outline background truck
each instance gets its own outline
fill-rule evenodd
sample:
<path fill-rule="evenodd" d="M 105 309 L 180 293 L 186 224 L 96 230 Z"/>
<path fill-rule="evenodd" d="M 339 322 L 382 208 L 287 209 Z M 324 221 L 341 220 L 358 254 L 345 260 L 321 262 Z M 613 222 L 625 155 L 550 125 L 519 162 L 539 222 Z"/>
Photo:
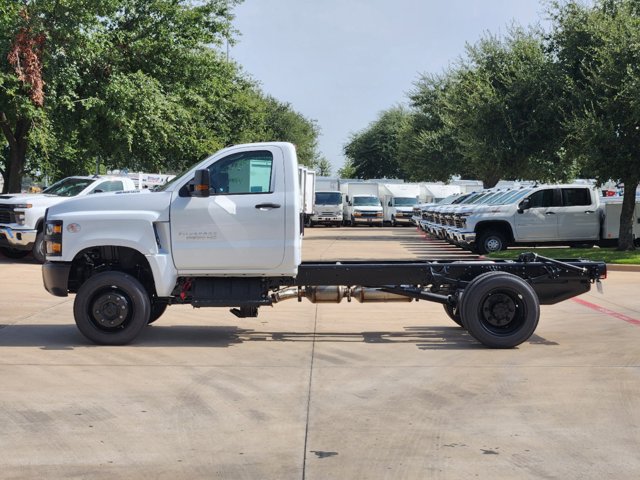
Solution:
<path fill-rule="evenodd" d="M 303 225 L 310 226 L 311 218 L 314 212 L 316 172 L 313 170 L 303 166 L 298 166 L 298 176 L 300 200 L 300 206 Z"/>
<path fill-rule="evenodd" d="M 312 228 L 315 225 L 327 225 L 340 227 L 343 222 L 343 207 L 342 192 L 335 190 L 327 191 L 315 191 L 315 201 L 312 215 L 309 223 Z"/>
<path fill-rule="evenodd" d="M 61 202 L 73 197 L 105 192 L 132 190 L 136 188 L 133 180 L 123 176 L 76 176 L 64 178 L 45 189 L 42 193 L 30 194 L 6 194 L 0 195 L 0 251 L 9 258 L 21 258 L 32 252 L 35 259 L 42 263 L 45 259 L 43 222 L 46 209 Z"/>
<path fill-rule="evenodd" d="M 383 226 L 383 209 L 378 194 L 378 183 L 360 182 L 349 182 L 341 184 L 341 190 L 344 197 L 344 208 L 343 219 L 345 224 L 352 226 L 363 224 Z"/>
<path fill-rule="evenodd" d="M 389 223 L 393 226 L 402 225 L 412 225 L 413 208 L 419 203 L 420 190 L 420 184 L 387 183 L 379 183 L 379 190 L 378 194 L 382 202 L 384 222 Z"/>
<path fill-rule="evenodd" d="M 525 189 L 527 194 L 516 202 L 467 211 L 463 217 L 458 218 L 459 227 L 457 235 L 460 244 L 484 254 L 502 250 L 511 245 L 598 244 L 618 238 L 618 232 L 614 233 L 613 228 L 617 225 L 619 230 L 620 211 L 613 207 L 607 207 L 602 203 L 599 190 L 593 186 L 582 184 L 569 184 L 565 185 L 544 185 Z"/>
<path fill-rule="evenodd" d="M 302 262 L 302 234 L 300 226 L 300 190 L 295 146 L 279 142 L 239 145 L 219 151 L 173 181 L 150 193 L 120 192 L 76 198 L 49 207 L 45 221 L 47 262 L 42 266 L 44 286 L 51 294 L 63 297 L 75 293 L 73 312 L 78 329 L 89 339 L 98 344 L 116 345 L 131 342 L 171 304 L 190 304 L 195 307 L 229 307 L 237 317 L 257 317 L 260 306 L 270 306 L 289 299 L 307 299 L 314 303 L 356 300 L 360 302 L 409 302 L 419 300 L 441 303 L 448 315 L 484 345 L 497 348 L 511 348 L 529 339 L 538 324 L 541 304 L 552 304 L 589 291 L 592 284 L 606 275 L 606 265 L 601 262 L 554 260 L 523 253 L 518 260 L 466 262 L 441 260 Z"/>

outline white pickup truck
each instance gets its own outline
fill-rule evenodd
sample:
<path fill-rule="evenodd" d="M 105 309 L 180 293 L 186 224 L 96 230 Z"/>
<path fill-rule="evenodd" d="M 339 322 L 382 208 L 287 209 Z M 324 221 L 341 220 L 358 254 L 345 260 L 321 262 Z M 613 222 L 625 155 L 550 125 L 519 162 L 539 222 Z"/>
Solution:
<path fill-rule="evenodd" d="M 456 243 L 472 248 L 483 254 L 502 250 L 511 245 L 523 244 L 530 245 L 547 244 L 594 244 L 603 240 L 602 228 L 605 211 L 595 187 L 582 184 L 571 184 L 567 185 L 544 185 L 522 190 L 522 195 L 515 201 L 458 212 L 455 216 L 455 223 L 460 226 L 453 235 Z"/>
<path fill-rule="evenodd" d="M 221 150 L 157 190 L 149 193 L 119 192 L 72 199 L 48 208 L 45 224 L 46 261 L 42 268 L 45 289 L 57 297 L 75 293 L 73 312 L 77 326 L 94 343 L 114 345 L 131 342 L 162 315 L 169 304 L 190 304 L 194 307 L 229 307 L 237 317 L 256 317 L 260 306 L 269 306 L 288 299 L 307 299 L 315 303 L 356 299 L 361 302 L 410 302 L 415 299 L 441 303 L 446 313 L 482 344 L 496 348 L 511 348 L 529 339 L 537 326 L 541 304 L 555 303 L 585 292 L 607 272 L 605 263 L 548 259 L 524 253 L 519 260 L 471 262 L 443 260 L 302 262 L 301 200 L 295 146 L 278 142 L 240 145 Z"/>
<path fill-rule="evenodd" d="M 10 258 L 21 258 L 32 252 L 35 259 L 42 263 L 45 259 L 43 222 L 46 209 L 61 202 L 73 197 L 105 192 L 128 190 L 135 190 L 135 183 L 130 178 L 119 176 L 75 176 L 64 178 L 45 189 L 42 193 L 28 194 L 6 194 L 0 195 L 0 252 Z"/>

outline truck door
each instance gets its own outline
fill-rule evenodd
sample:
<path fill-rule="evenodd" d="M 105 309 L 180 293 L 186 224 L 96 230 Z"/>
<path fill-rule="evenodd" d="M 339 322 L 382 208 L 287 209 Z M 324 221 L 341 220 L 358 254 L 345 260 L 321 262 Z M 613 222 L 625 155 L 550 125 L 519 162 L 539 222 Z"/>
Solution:
<path fill-rule="evenodd" d="M 598 240 L 600 229 L 600 220 L 599 211 L 596 207 L 595 199 L 592 199 L 591 190 L 585 187 L 564 187 L 561 189 L 562 195 L 562 207 L 558 209 L 558 220 L 559 240 Z"/>
<path fill-rule="evenodd" d="M 172 200 L 171 213 L 171 237 L 174 262 L 178 271 L 257 271 L 274 269 L 283 262 L 285 245 L 285 212 L 284 155 L 278 147 L 262 147 L 258 149 L 241 149 L 214 160 L 208 167 L 210 178 L 210 198 L 190 197 L 187 183 Z"/>
<path fill-rule="evenodd" d="M 516 241 L 524 242 L 529 241 L 544 240 L 551 241 L 557 239 L 558 231 L 558 219 L 557 211 L 560 204 L 559 190 L 551 188 L 536 191 L 527 197 L 529 202 L 528 207 L 521 212 L 515 214 L 515 231 Z"/>

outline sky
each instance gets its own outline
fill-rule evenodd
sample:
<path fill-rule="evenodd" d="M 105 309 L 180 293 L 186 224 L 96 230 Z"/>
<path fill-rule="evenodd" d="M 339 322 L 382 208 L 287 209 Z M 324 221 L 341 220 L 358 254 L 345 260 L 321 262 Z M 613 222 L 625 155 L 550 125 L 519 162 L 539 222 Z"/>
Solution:
<path fill-rule="evenodd" d="M 401 104 L 408 104 L 408 94 L 422 75 L 442 73 L 452 64 L 464 56 L 466 44 L 474 44 L 487 33 L 503 36 L 514 23 L 521 26 L 545 24 L 544 5 L 537 0 L 245 0 L 234 9 L 234 26 L 240 33 L 236 44 L 229 47 L 229 56 L 239 63 L 248 74 L 259 83 L 264 93 L 291 104 L 292 108 L 307 118 L 316 121 L 320 129 L 319 152 L 331 162 L 333 176 L 344 163 L 343 148 L 353 134 L 366 129 L 382 111 Z"/>

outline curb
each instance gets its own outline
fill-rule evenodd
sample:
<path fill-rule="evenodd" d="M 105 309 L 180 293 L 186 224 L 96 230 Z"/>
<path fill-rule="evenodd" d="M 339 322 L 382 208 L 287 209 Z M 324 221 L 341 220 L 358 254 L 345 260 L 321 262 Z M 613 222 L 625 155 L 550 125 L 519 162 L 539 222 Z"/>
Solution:
<path fill-rule="evenodd" d="M 608 272 L 615 271 L 636 272 L 640 272 L 640 265 L 636 265 L 616 264 L 607 264 L 607 270 Z"/>

